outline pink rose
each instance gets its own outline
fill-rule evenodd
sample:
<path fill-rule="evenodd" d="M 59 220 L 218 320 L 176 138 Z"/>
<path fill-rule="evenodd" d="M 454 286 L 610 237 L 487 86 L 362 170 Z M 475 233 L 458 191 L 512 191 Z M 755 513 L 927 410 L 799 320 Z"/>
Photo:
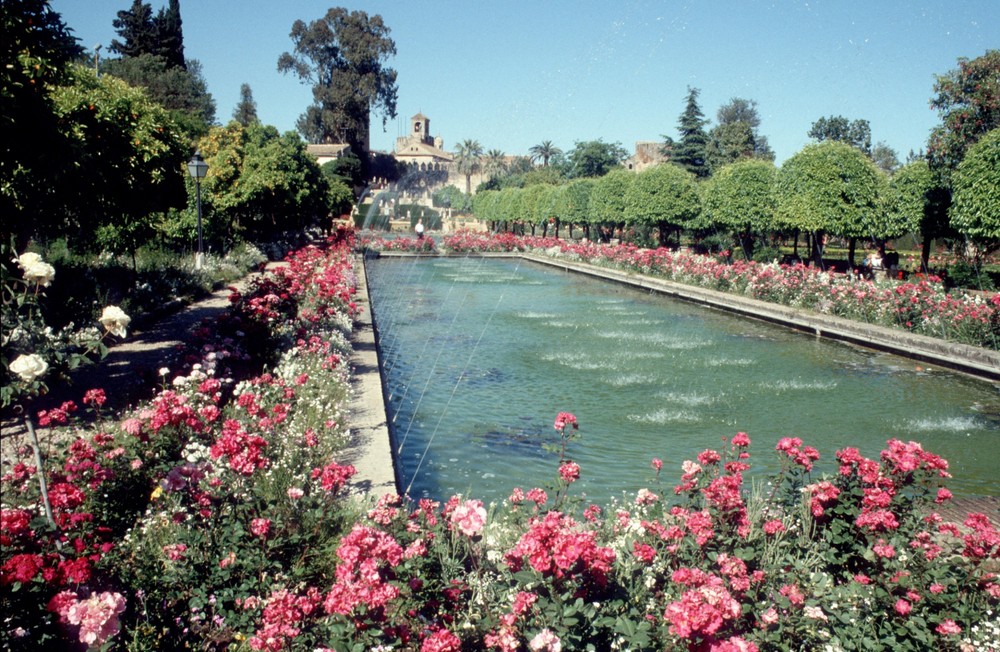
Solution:
<path fill-rule="evenodd" d="M 485 525 L 487 513 L 481 501 L 477 500 L 469 500 L 456 507 L 451 516 L 451 522 L 456 527 L 464 534 L 471 537 L 479 533 Z"/>
<path fill-rule="evenodd" d="M 256 536 L 262 539 L 266 539 L 269 533 L 271 525 L 271 520 L 264 518 L 256 518 L 251 521 L 250 528 L 252 533 Z"/>

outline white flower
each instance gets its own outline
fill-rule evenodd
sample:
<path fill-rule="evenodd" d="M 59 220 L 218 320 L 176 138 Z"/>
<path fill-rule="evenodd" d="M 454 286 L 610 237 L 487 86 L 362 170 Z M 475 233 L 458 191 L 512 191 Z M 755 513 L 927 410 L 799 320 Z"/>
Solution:
<path fill-rule="evenodd" d="M 48 365 L 44 359 L 35 354 L 22 354 L 15 359 L 9 366 L 10 371 L 16 374 L 25 382 L 30 382 L 46 373 Z"/>
<path fill-rule="evenodd" d="M 170 371 L 168 367 L 163 367 L 159 369 L 158 374 L 162 377 L 169 375 Z"/>
<path fill-rule="evenodd" d="M 55 276 L 55 269 L 50 265 L 40 260 L 24 268 L 24 277 L 26 281 L 39 285 L 46 286 L 50 285 Z"/>
<path fill-rule="evenodd" d="M 546 627 L 532 639 L 529 644 L 529 649 L 535 652 L 561 652 L 561 641 L 559 637 Z"/>
<path fill-rule="evenodd" d="M 41 255 L 34 252 L 27 252 L 19 256 L 16 262 L 23 270 L 27 270 L 31 266 L 38 263 L 43 262 Z"/>
<path fill-rule="evenodd" d="M 119 337 L 126 337 L 126 329 L 132 319 L 116 306 L 107 306 L 104 309 L 99 321 L 109 333 Z"/>

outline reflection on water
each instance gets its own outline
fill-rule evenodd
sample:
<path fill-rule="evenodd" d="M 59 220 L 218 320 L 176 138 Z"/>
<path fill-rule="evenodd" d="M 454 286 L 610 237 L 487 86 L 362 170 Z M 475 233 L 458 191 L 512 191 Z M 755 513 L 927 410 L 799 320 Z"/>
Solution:
<path fill-rule="evenodd" d="M 856 445 L 868 457 L 877 457 L 887 439 L 915 440 L 949 460 L 955 479 L 948 484 L 956 494 L 999 494 L 994 472 L 1000 460 L 1000 393 L 997 386 L 915 363 L 578 275 L 554 271 L 525 261 L 476 258 L 384 258 L 368 262 L 368 277 L 388 385 L 388 406 L 404 485 L 412 495 L 445 498 L 460 491 L 488 500 L 504 499 L 513 487 L 542 486 L 556 478 L 555 457 L 543 448 L 558 441 L 551 422 L 560 410 L 578 415 L 581 438 L 570 446 L 569 455 L 583 467 L 576 490 L 599 502 L 651 483 L 651 458 L 663 459 L 665 483 L 675 483 L 681 462 L 741 431 L 750 434 L 755 473 L 771 473 L 777 468 L 773 448 L 778 438 L 797 435 L 824 455 L 818 470 L 832 472 L 834 451 Z"/>

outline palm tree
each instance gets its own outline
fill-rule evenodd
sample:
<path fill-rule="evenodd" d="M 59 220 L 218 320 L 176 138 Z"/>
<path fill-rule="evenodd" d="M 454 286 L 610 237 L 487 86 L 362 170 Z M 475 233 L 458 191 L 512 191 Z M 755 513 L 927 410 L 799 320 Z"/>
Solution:
<path fill-rule="evenodd" d="M 478 141 L 471 139 L 467 139 L 458 145 L 454 160 L 457 171 L 465 176 L 466 180 L 466 195 L 471 195 L 471 176 L 479 171 L 481 165 L 480 160 L 483 154 L 483 149 L 481 145 Z"/>
<path fill-rule="evenodd" d="M 506 172 L 507 168 L 506 156 L 500 149 L 492 149 L 486 152 L 483 164 L 484 171 L 489 178 L 495 178 L 500 176 Z"/>
<path fill-rule="evenodd" d="M 532 147 L 529 150 L 532 162 L 537 162 L 540 158 L 543 163 L 543 167 L 547 167 L 551 158 L 563 152 L 550 141 L 546 140 L 540 144 Z"/>

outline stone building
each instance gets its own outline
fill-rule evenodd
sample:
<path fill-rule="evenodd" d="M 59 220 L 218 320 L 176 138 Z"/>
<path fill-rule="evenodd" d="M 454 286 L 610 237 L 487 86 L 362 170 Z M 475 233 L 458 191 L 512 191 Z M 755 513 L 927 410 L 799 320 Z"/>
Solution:
<path fill-rule="evenodd" d="M 651 141 L 637 141 L 635 145 L 635 151 L 634 155 L 625 160 L 622 165 L 628 169 L 637 172 L 670 160 L 669 155 L 662 153 L 667 144 L 663 142 Z"/>
<path fill-rule="evenodd" d="M 420 112 L 411 118 L 411 126 L 410 133 L 405 136 L 398 137 L 393 155 L 396 160 L 421 172 L 444 171 L 454 162 L 454 155 L 443 149 L 443 140 L 440 136 L 432 137 L 430 131 L 430 119 Z"/>
<path fill-rule="evenodd" d="M 321 166 L 329 161 L 336 160 L 351 152 L 350 145 L 341 143 L 335 143 L 331 144 L 306 144 L 306 152 L 316 158 L 318 164 Z"/>

